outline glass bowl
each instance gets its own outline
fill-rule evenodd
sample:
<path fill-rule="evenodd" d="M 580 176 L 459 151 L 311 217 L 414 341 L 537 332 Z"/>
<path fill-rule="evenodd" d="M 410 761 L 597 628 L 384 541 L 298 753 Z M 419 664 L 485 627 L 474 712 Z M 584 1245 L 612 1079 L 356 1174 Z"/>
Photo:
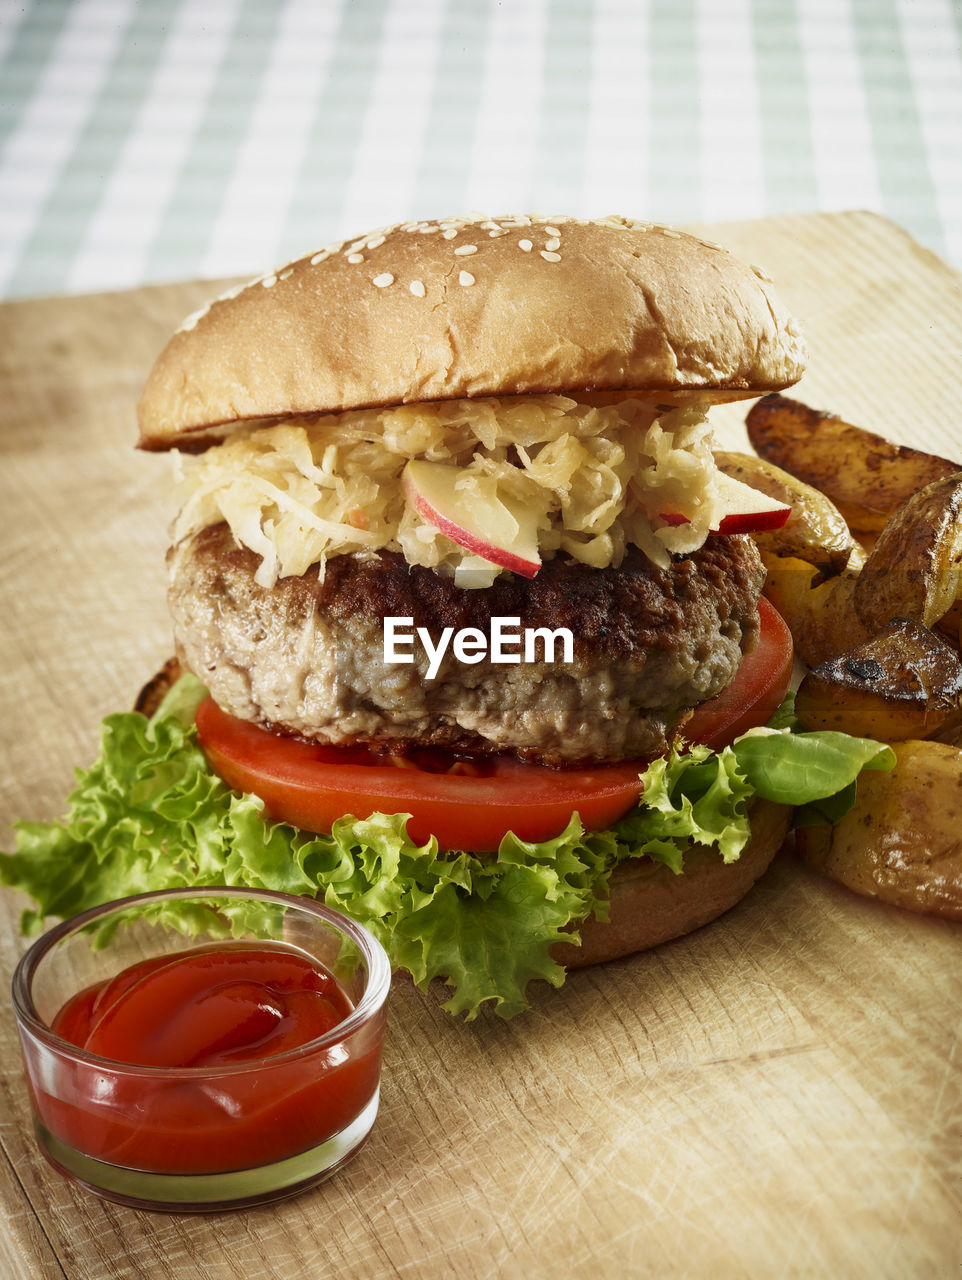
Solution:
<path fill-rule="evenodd" d="M 60 1171 L 105 1198 L 138 1208 L 183 1212 L 209 1212 L 246 1206 L 290 1196 L 322 1180 L 357 1152 L 369 1133 L 377 1113 L 386 1001 L 391 969 L 382 945 L 358 923 L 309 899 L 261 890 L 213 887 L 160 891 L 108 903 L 60 924 L 38 939 L 18 964 L 11 987 L 37 1138 L 43 1154 Z M 138 1065 L 84 1049 L 52 1029 L 58 1014 L 73 997 L 81 1004 L 133 965 L 184 971 L 185 954 L 198 948 L 297 954 L 287 965 L 325 969 L 347 998 L 343 1021 L 293 1048 L 200 1066 Z M 146 1036 L 164 1030 L 186 1005 L 163 1012 L 154 987 L 140 986 L 140 1016 Z M 210 1031 L 205 1005 L 198 1020 L 203 1035 Z"/>

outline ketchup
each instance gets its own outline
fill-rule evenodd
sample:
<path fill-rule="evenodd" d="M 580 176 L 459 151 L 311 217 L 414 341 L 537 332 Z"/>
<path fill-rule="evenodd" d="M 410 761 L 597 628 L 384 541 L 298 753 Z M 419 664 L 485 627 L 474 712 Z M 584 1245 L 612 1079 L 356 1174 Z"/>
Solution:
<path fill-rule="evenodd" d="M 126 1067 L 75 1059 L 63 1065 L 72 1078 L 58 1081 L 57 1096 L 39 1092 L 35 1100 L 40 1117 L 56 1138 L 93 1157 L 127 1167 L 170 1173 L 218 1172 L 266 1164 L 312 1148 L 348 1126 L 377 1093 L 382 1033 L 381 1022 L 314 1049 L 310 1044 L 341 1024 L 353 1009 L 350 999 L 328 970 L 307 955 L 278 943 L 223 943 L 143 961 L 71 997 L 52 1021 L 52 1030 L 72 1045 Z"/>
<path fill-rule="evenodd" d="M 321 1036 L 346 1018 L 352 1005 L 331 974 L 304 954 L 280 947 L 233 945 L 200 947 L 174 956 L 161 956 L 140 962 L 112 978 L 79 992 L 54 1016 L 52 1031 L 76 1046 L 115 1061 L 144 1066 L 178 1068 L 217 1066 L 280 1054 Z"/>

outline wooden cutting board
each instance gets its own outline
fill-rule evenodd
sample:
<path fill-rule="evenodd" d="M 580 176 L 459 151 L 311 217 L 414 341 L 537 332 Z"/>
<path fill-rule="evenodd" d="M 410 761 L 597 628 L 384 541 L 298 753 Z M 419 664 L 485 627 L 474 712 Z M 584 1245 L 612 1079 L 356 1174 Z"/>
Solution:
<path fill-rule="evenodd" d="M 862 900 L 809 873 L 785 851 L 747 900 L 704 931 L 650 953 L 572 975 L 562 991 L 538 991 L 532 1012 L 505 1025 L 490 1016 L 464 1026 L 401 978 L 393 986 L 380 1119 L 366 1148 L 334 1180 L 292 1202 L 234 1215 L 201 1218 L 148 1215 L 101 1203 L 52 1172 L 33 1146 L 11 1010 L 0 1008 L 1 1274 L 11 1280 L 176 1276 L 196 1278 L 439 1277 L 949 1276 L 962 1264 L 958 1053 L 962 982 L 962 935 L 957 928 Z M 171 329 L 220 285 L 195 282 L 100 296 L 20 302 L 0 308 L 0 430 L 3 539 L 0 623 L 0 847 L 9 848 L 11 821 L 59 814 L 75 766 L 90 761 L 102 714 L 126 706 L 171 647 L 163 597 L 164 530 L 171 514 L 168 459 L 134 453 L 134 409 L 141 382 Z M 806 215 L 697 229 L 766 268 L 807 330 L 812 362 L 798 396 L 904 441 L 948 453 L 962 449 L 957 385 L 962 367 L 962 292 L 958 276 L 893 225 L 871 214 Z M 0 903 L 0 961 L 7 978 L 24 946 L 15 924 L 22 901 L 7 892 Z M 737 444 L 745 409 L 719 413 L 724 436 Z"/>

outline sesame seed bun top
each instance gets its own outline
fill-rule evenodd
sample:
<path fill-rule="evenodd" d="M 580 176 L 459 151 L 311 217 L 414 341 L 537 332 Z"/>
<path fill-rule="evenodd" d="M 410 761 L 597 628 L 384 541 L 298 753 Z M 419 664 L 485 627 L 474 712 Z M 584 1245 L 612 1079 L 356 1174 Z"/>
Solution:
<path fill-rule="evenodd" d="M 431 400 L 558 391 L 708 392 L 716 400 L 747 397 L 785 388 L 798 380 L 804 366 L 804 349 L 797 326 L 774 296 L 769 280 L 722 248 L 667 227 L 615 218 L 594 221 L 526 216 L 486 217 L 400 224 L 331 246 L 228 293 L 186 320 L 167 345 L 148 378 L 138 410 L 142 449 L 203 449 L 239 422 Z"/>

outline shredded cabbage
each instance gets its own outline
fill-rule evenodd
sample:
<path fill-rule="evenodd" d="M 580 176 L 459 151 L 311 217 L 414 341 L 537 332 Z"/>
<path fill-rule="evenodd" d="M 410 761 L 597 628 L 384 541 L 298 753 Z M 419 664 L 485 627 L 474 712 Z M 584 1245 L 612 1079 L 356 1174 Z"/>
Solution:
<path fill-rule="evenodd" d="M 489 585 L 501 570 L 460 547 L 423 519 L 404 499 L 399 477 L 409 458 L 452 463 L 464 469 L 458 485 L 466 497 L 486 491 L 519 502 L 538 515 L 540 553 L 547 558 L 559 550 L 592 567 L 618 566 L 631 542 L 664 568 L 672 553 L 691 553 L 703 543 L 718 514 L 711 433 L 701 403 L 672 408 L 634 397 L 607 404 L 546 395 L 412 404 L 395 408 L 293 418 L 279 425 L 250 427 L 185 464 L 181 484 L 182 507 L 172 530 L 175 542 L 205 526 L 226 520 L 238 541 L 262 557 L 255 579 L 267 588 L 282 576 L 298 576 L 338 554 L 402 551 L 409 563 L 436 568 L 473 587 Z M 671 525 L 663 519 L 666 513 L 684 514 L 689 523 Z"/>

